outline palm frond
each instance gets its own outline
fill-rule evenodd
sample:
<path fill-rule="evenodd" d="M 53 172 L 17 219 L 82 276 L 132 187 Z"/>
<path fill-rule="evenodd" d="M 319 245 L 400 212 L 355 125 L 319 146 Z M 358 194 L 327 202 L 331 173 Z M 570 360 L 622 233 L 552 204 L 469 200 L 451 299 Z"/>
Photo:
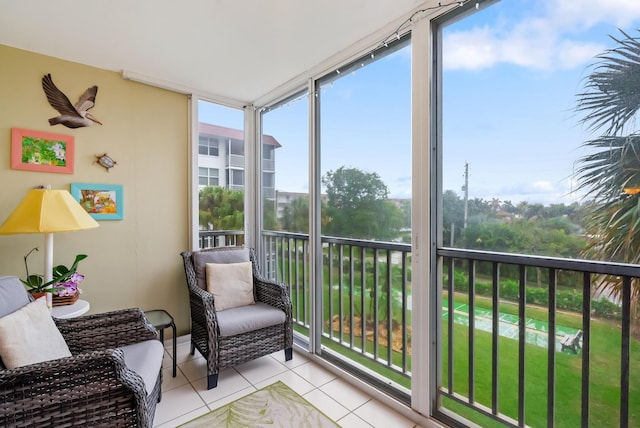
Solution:
<path fill-rule="evenodd" d="M 628 136 L 605 136 L 586 142 L 582 145 L 588 148 L 591 153 L 578 159 L 575 174 L 577 178 L 577 187 L 589 197 L 602 202 L 608 201 L 613 202 L 623 197 L 623 189 L 627 187 L 640 187 L 640 134 L 633 134 Z"/>
<path fill-rule="evenodd" d="M 604 135 L 615 135 L 622 130 L 629 120 L 634 117 L 640 108 L 640 38 L 635 38 L 620 30 L 625 37 L 620 39 L 610 36 L 619 46 L 606 51 L 596 57 L 598 61 L 593 71 L 586 80 L 584 91 L 578 95 L 578 100 L 576 111 L 586 113 L 581 121 L 593 132 L 605 127 Z"/>

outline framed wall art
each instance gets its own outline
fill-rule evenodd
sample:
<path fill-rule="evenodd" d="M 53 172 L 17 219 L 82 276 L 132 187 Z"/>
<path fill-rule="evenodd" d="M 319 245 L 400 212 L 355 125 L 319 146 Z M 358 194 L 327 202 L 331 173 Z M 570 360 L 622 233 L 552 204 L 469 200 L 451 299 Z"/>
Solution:
<path fill-rule="evenodd" d="M 74 171 L 74 137 L 70 136 L 39 131 L 35 131 L 17 128 L 12 128 L 11 133 L 11 168 L 18 170 L 72 174 Z"/>
<path fill-rule="evenodd" d="M 110 184 L 82 183 L 71 183 L 71 194 L 92 217 L 97 220 L 123 220 L 123 186 Z"/>

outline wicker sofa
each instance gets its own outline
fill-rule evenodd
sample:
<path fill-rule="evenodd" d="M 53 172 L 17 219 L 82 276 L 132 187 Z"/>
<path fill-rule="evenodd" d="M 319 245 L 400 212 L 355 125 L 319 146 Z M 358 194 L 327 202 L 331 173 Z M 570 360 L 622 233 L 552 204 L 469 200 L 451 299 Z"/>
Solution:
<path fill-rule="evenodd" d="M 191 355 L 197 349 L 207 361 L 207 389 L 216 387 L 220 370 L 247 362 L 283 349 L 286 361 L 291 360 L 293 339 L 291 298 L 287 287 L 283 284 L 266 279 L 260 274 L 253 248 L 237 247 L 220 247 L 192 252 L 182 252 L 187 285 L 189 291 L 191 315 Z M 217 264 L 236 263 L 250 260 L 252 271 L 255 303 L 247 306 L 217 311 L 214 304 L 214 295 L 207 291 L 205 266 L 209 263 Z"/>
<path fill-rule="evenodd" d="M 156 404 L 160 399 L 163 347 L 157 338 L 155 329 L 147 322 L 141 309 L 128 309 L 64 320 L 53 319 L 72 356 L 7 369 L 4 365 L 0 365 L 0 426 L 36 427 L 73 426 L 97 426 L 152 427 Z M 0 277 L 0 317 L 5 317 L 18 312 L 29 304 L 36 304 L 16 277 Z"/>

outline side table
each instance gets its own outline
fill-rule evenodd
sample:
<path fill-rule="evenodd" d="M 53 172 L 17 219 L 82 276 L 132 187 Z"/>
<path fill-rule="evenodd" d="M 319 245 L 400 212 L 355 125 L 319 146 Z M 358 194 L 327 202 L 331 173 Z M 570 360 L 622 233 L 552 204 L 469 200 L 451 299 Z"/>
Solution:
<path fill-rule="evenodd" d="M 172 328 L 173 338 L 172 336 L 173 354 L 173 377 L 176 377 L 176 326 L 173 318 L 167 311 L 160 309 L 145 311 L 144 313 L 147 319 L 159 332 L 159 338 L 164 347 L 164 329 L 170 327 Z"/>
<path fill-rule="evenodd" d="M 56 318 L 63 319 L 75 318 L 89 311 L 90 305 L 88 301 L 82 300 L 78 300 L 70 305 L 55 306 L 51 308 L 51 315 Z"/>

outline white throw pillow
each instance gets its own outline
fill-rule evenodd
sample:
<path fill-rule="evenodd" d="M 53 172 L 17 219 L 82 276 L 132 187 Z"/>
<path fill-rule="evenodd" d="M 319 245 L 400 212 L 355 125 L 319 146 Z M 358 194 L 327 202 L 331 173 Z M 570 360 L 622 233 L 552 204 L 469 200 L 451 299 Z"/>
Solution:
<path fill-rule="evenodd" d="M 63 337 L 57 328 L 52 318 L 46 302 L 46 297 L 40 297 L 39 299 L 26 305 L 17 311 L 0 318 L 0 355 L 5 365 L 9 369 L 70 356 L 70 351 Z"/>
<path fill-rule="evenodd" d="M 206 270 L 206 279 L 208 292 L 214 295 L 214 304 L 216 311 L 220 311 L 237 307 L 255 304 L 255 300 L 253 290 L 253 285 L 252 262 L 247 262 L 218 264 L 216 263 L 207 263 L 205 268 Z"/>

